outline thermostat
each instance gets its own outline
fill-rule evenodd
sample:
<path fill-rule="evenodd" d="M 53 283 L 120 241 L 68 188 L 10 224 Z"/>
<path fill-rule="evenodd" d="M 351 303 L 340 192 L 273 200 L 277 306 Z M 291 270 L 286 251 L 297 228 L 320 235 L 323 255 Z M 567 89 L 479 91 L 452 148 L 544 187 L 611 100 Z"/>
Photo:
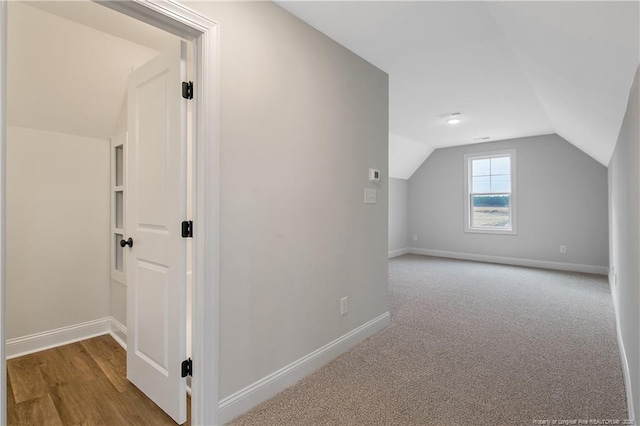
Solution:
<path fill-rule="evenodd" d="M 380 171 L 376 169 L 370 168 L 369 171 L 369 181 L 372 182 L 376 182 L 380 180 Z"/>

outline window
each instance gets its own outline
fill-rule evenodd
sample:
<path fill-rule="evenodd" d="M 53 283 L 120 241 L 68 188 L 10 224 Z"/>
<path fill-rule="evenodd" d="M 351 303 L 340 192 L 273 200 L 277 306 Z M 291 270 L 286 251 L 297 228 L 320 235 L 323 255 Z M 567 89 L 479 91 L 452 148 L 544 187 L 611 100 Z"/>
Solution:
<path fill-rule="evenodd" d="M 515 194 L 516 158 L 515 150 L 505 150 L 505 151 L 476 154 L 466 154 L 465 159 L 465 232 L 511 234 L 516 234 L 516 198 Z"/>

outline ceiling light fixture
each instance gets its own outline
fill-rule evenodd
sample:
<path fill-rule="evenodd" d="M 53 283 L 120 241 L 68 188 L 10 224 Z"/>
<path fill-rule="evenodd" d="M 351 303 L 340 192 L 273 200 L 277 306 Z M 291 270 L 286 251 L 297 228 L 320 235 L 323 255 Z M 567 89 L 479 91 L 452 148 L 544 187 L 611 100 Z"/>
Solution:
<path fill-rule="evenodd" d="M 442 114 L 438 116 L 448 124 L 451 125 L 455 125 L 461 122 L 461 116 L 460 112 L 456 112 L 452 113 Z"/>

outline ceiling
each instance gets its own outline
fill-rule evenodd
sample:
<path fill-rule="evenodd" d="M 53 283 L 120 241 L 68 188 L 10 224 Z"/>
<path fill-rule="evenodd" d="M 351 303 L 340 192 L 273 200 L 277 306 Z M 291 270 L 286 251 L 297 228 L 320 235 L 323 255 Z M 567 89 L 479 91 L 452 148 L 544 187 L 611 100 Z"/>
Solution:
<path fill-rule="evenodd" d="M 129 72 L 155 56 L 173 41 L 175 44 L 176 37 L 95 3 L 87 1 L 64 2 L 50 1 L 21 3 L 9 1 L 8 28 L 8 60 L 7 121 L 9 125 L 104 139 L 112 137 L 123 110 Z"/>
<path fill-rule="evenodd" d="M 389 74 L 390 118 L 389 157 L 390 176 L 408 179 L 435 148 L 545 134 L 556 133 L 604 165 L 608 164 L 618 136 L 639 54 L 639 2 L 368 2 L 277 1 L 279 5 Z M 460 112 L 461 123 L 448 125 L 442 116 Z"/>
<path fill-rule="evenodd" d="M 639 40 L 638 22 L 640 14 L 637 2 L 368 2 L 278 1 L 280 5 L 389 74 L 390 100 L 389 170 L 392 177 L 409 178 L 435 148 L 497 140 L 552 133 L 556 133 L 607 166 L 618 135 L 634 73 L 638 64 Z M 9 2 L 8 124 L 103 138 L 110 137 L 123 105 L 128 73 L 176 41 L 174 36 L 89 1 L 44 1 L 23 3 Z M 441 116 L 460 112 L 461 123 L 450 126 Z"/>
<path fill-rule="evenodd" d="M 103 6 L 94 1 L 82 0 L 61 1 L 57 0 L 49 0 L 45 1 L 27 1 L 29 5 L 66 19 L 134 43 L 154 50 L 158 52 L 166 50 L 174 45 L 176 36 L 123 14 Z"/>

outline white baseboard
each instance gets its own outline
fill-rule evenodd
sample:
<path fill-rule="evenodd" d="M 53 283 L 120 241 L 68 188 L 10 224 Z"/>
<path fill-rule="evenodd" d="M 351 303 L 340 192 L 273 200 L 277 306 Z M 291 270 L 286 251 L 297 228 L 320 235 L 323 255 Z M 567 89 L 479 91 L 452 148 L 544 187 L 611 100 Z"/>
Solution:
<path fill-rule="evenodd" d="M 106 334 L 110 331 L 111 318 L 108 317 L 74 325 L 7 340 L 6 343 L 6 353 L 7 359 L 13 358 L 68 344 L 94 337 Z"/>
<path fill-rule="evenodd" d="M 410 248 L 406 247 L 405 248 L 394 250 L 388 252 L 388 258 L 392 258 L 396 257 L 409 253 Z"/>
<path fill-rule="evenodd" d="M 618 343 L 621 359 L 626 395 L 627 403 L 628 419 L 631 420 L 630 424 L 635 426 L 634 415 L 634 405 L 632 393 L 631 380 L 630 372 L 624 344 L 622 337 L 619 316 L 618 305 L 616 297 L 614 295 L 612 280 L 610 276 L 609 282 L 613 303 L 616 322 L 616 327 Z"/>
<path fill-rule="evenodd" d="M 219 410 L 220 423 L 224 424 L 275 395 L 310 374 L 370 336 L 387 327 L 390 323 L 390 314 L 387 312 L 361 326 L 296 361 L 229 396 L 220 401 Z"/>
<path fill-rule="evenodd" d="M 435 250 L 418 248 L 409 248 L 409 253 L 429 256 L 449 258 L 511 265 L 548 269 L 586 273 L 604 275 L 608 275 L 608 266 L 599 266 L 578 264 L 526 259 L 466 253 Z"/>
<path fill-rule="evenodd" d="M 118 343 L 126 350 L 127 348 L 127 328 L 121 323 L 112 316 L 110 319 L 110 328 L 109 333 L 114 339 Z"/>

